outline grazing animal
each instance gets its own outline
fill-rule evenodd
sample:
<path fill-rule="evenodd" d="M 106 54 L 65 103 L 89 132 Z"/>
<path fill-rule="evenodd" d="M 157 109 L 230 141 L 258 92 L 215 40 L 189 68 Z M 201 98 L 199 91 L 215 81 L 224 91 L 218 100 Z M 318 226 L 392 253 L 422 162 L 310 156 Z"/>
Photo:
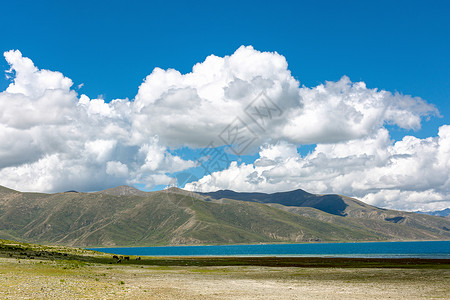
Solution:
<path fill-rule="evenodd" d="M 141 260 L 141 257 L 137 257 L 136 260 Z"/>
<path fill-rule="evenodd" d="M 125 256 L 124 259 L 129 261 L 130 259 L 130 257 L 129 256 Z"/>
<path fill-rule="evenodd" d="M 120 255 L 120 259 L 123 259 L 125 257 L 121 256 Z"/>
<path fill-rule="evenodd" d="M 117 263 L 121 263 L 122 262 L 120 258 L 119 260 L 118 258 Z"/>
<path fill-rule="evenodd" d="M 114 254 L 113 259 L 119 259 L 119 258 L 116 254 L 115 256 Z"/>

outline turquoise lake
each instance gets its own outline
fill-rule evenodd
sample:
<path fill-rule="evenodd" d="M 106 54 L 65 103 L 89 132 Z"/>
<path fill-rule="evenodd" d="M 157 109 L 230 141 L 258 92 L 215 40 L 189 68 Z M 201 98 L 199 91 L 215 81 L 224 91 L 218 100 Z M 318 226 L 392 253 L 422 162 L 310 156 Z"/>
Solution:
<path fill-rule="evenodd" d="M 94 250 L 107 253 L 125 255 L 154 256 L 288 256 L 333 257 L 362 257 L 385 258 L 429 258 L 450 259 L 450 241 L 415 241 L 411 242 L 386 242 L 342 243 L 320 243 L 298 244 L 273 244 L 202 246 L 172 246 L 150 247 L 128 247 L 106 248 L 89 248 L 89 250 Z"/>

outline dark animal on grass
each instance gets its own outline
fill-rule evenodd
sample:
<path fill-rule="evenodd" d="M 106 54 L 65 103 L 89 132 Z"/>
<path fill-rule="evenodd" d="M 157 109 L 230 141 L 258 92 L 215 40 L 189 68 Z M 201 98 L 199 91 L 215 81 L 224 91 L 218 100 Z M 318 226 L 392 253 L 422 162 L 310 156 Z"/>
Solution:
<path fill-rule="evenodd" d="M 125 256 L 124 259 L 124 260 L 128 260 L 129 262 L 130 258 L 129 256 Z"/>
<path fill-rule="evenodd" d="M 119 259 L 119 258 L 116 254 L 115 256 L 114 254 L 113 259 Z"/>
<path fill-rule="evenodd" d="M 122 261 L 123 260 L 119 259 L 118 258 L 117 263 L 121 263 Z"/>
<path fill-rule="evenodd" d="M 137 257 L 136 260 L 141 260 L 141 257 Z"/>

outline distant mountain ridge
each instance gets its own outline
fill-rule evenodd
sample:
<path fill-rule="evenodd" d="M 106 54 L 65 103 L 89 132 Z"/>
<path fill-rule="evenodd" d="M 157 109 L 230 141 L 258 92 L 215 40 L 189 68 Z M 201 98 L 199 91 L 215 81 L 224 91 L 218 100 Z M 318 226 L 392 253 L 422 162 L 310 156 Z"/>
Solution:
<path fill-rule="evenodd" d="M 417 211 L 417 213 L 430 215 L 435 216 L 446 217 L 450 217 L 450 208 L 446 208 L 446 209 L 435 211 Z"/>
<path fill-rule="evenodd" d="M 412 240 L 450 240 L 450 220 L 440 217 L 377 208 L 355 199 L 337 195 L 314 195 L 301 190 L 273 194 L 257 193 L 239 193 L 231 191 L 219 191 L 211 193 L 195 193 L 175 188 L 154 192 L 143 192 L 128 185 L 93 193 L 70 192 L 53 194 L 35 193 L 24 193 L 0 187 L 0 238 L 20 241 L 85 247 L 102 246 L 136 246 L 255 243 L 359 241 Z"/>
<path fill-rule="evenodd" d="M 344 211 L 348 205 L 343 201 L 341 196 L 337 195 L 315 195 L 300 189 L 287 192 L 281 192 L 269 194 L 263 193 L 248 193 L 244 192 L 240 193 L 229 190 L 220 190 L 215 192 L 205 193 L 198 193 L 202 195 L 214 199 L 228 198 L 236 200 L 247 201 L 262 203 L 277 203 L 285 206 L 308 207 L 312 207 L 331 214 L 345 216 Z"/>

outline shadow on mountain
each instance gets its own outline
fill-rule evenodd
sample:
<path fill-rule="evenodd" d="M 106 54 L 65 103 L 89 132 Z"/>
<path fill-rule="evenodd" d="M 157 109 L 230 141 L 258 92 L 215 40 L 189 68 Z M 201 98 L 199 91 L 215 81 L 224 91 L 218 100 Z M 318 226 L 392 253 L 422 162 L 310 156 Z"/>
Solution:
<path fill-rule="evenodd" d="M 277 203 L 285 206 L 306 207 L 310 207 L 315 208 L 330 214 L 341 216 L 345 216 L 345 210 L 348 205 L 344 201 L 341 196 L 332 194 L 328 195 L 317 195 L 311 194 L 300 189 L 288 192 L 282 192 L 270 194 L 262 193 L 240 193 L 229 190 L 223 190 L 207 193 L 198 193 L 204 196 L 217 200 L 222 198 L 244 201 L 263 203 Z"/>

